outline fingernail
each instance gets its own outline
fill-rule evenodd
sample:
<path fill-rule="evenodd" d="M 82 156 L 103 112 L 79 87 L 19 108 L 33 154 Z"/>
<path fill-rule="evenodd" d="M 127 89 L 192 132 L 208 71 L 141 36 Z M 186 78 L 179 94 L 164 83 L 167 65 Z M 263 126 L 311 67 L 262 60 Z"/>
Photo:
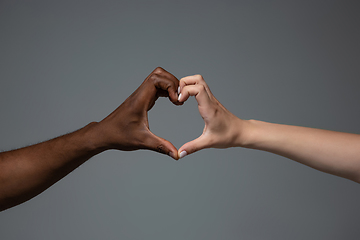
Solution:
<path fill-rule="evenodd" d="M 178 94 L 180 94 L 180 85 L 178 88 Z"/>
<path fill-rule="evenodd" d="M 180 92 L 178 99 L 179 102 L 182 94 Z"/>
<path fill-rule="evenodd" d="M 182 158 L 186 156 L 187 154 L 187 152 L 186 151 L 182 151 L 179 156 L 179 158 Z"/>
<path fill-rule="evenodd" d="M 173 152 L 169 152 L 169 156 L 175 159 L 175 156 Z"/>

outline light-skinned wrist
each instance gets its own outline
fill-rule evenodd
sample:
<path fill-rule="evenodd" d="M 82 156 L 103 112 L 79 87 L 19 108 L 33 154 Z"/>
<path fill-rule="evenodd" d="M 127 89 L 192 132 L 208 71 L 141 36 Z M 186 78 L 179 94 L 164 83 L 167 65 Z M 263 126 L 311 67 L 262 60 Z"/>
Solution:
<path fill-rule="evenodd" d="M 252 119 L 248 120 L 238 119 L 236 124 L 237 128 L 236 131 L 238 136 L 236 142 L 236 146 L 239 147 L 250 148 L 254 148 L 255 145 L 257 141 L 257 135 L 258 121 Z"/>

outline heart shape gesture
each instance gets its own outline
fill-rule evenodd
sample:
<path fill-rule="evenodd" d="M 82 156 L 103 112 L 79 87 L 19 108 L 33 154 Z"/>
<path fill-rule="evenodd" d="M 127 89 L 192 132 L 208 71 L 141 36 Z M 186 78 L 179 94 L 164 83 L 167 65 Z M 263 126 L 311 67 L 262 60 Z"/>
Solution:
<path fill-rule="evenodd" d="M 234 146 L 238 146 L 238 134 L 237 129 L 242 124 L 240 119 L 235 116 L 224 107 L 220 103 L 213 95 L 201 75 L 188 76 L 179 81 L 174 75 L 159 67 L 154 70 L 134 92 L 114 111 L 97 125 L 98 131 L 97 137 L 102 144 L 101 151 L 109 149 L 115 149 L 128 151 L 142 149 L 147 149 L 159 152 L 170 156 L 176 160 L 184 156 L 205 148 L 225 148 Z M 181 105 L 191 96 L 195 96 L 197 101 L 200 114 L 204 118 L 205 126 L 202 135 L 198 138 L 183 145 L 178 151 L 173 144 L 166 140 L 153 134 L 149 129 L 148 116 L 147 112 L 153 107 L 158 97 L 168 97 L 173 104 L 177 105 Z"/>
<path fill-rule="evenodd" d="M 181 158 L 196 151 L 207 148 L 225 148 L 243 146 L 243 135 L 241 131 L 244 126 L 244 122 L 229 111 L 215 98 L 201 75 L 196 75 L 183 78 L 180 80 L 179 99 L 178 97 L 179 102 L 183 103 L 191 96 L 195 96 L 198 103 L 199 112 L 205 123 L 202 135 L 195 140 L 185 143 L 178 151 L 179 158 Z"/>

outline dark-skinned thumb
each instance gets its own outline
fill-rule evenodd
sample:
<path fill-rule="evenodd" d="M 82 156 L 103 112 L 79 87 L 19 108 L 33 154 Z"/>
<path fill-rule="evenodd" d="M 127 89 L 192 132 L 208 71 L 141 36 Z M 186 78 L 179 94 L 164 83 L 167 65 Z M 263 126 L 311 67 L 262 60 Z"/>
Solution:
<path fill-rule="evenodd" d="M 147 148 L 154 151 L 164 154 L 168 155 L 174 159 L 176 160 L 180 159 L 178 157 L 177 151 L 178 152 L 174 145 L 170 142 L 162 138 L 155 135 L 156 134 L 151 133 L 151 137 L 149 137 L 146 141 Z"/>

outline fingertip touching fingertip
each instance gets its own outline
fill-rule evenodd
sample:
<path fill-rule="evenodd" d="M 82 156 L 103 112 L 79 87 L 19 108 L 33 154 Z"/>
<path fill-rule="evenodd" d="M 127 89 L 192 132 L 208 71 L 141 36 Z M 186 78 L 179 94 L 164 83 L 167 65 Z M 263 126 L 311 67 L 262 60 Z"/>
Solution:
<path fill-rule="evenodd" d="M 175 157 L 175 154 L 173 152 L 169 152 L 169 156 L 176 160 L 180 159 L 178 158 L 178 154 L 177 153 Z"/>
<path fill-rule="evenodd" d="M 184 150 L 180 152 L 179 157 L 180 159 L 186 156 L 187 154 L 188 153 Z"/>

